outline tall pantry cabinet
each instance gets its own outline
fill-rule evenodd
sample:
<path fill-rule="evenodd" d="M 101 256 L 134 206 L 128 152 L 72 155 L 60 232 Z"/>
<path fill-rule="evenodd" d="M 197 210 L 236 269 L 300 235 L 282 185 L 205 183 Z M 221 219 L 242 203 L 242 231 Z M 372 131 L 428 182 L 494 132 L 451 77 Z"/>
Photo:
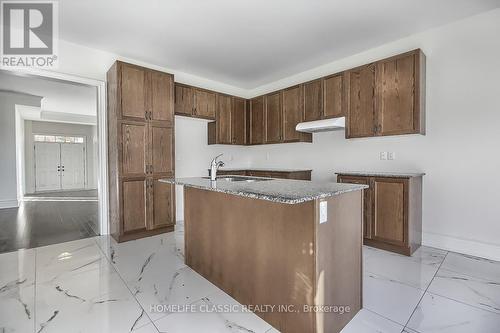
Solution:
<path fill-rule="evenodd" d="M 110 233 L 119 242 L 145 237 L 173 230 L 175 223 L 175 186 L 168 184 L 160 183 L 159 178 L 174 177 L 174 79 L 173 75 L 118 61 L 107 72 L 108 120 L 108 145 L 110 224 Z"/>

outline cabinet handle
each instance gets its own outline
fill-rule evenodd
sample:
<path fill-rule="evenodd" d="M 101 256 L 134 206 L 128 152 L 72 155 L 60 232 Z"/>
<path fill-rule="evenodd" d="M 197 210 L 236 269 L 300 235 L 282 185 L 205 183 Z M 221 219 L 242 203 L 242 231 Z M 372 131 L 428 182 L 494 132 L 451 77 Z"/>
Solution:
<path fill-rule="evenodd" d="M 148 113 L 149 112 L 145 111 L 145 116 L 144 116 L 147 121 L 148 119 Z"/>

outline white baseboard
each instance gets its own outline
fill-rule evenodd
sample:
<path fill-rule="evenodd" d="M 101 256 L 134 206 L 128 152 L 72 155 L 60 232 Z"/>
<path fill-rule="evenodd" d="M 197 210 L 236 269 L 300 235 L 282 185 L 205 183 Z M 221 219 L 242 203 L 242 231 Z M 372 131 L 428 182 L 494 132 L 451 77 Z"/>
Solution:
<path fill-rule="evenodd" d="M 460 253 L 484 258 L 497 261 L 500 261 L 500 245 L 484 243 L 472 240 L 463 239 L 432 233 L 423 233 L 422 237 L 423 237 L 422 243 L 423 245 Z"/>
<path fill-rule="evenodd" d="M 18 200 L 0 200 L 0 209 L 11 208 L 15 208 L 19 207 L 19 203 Z"/>

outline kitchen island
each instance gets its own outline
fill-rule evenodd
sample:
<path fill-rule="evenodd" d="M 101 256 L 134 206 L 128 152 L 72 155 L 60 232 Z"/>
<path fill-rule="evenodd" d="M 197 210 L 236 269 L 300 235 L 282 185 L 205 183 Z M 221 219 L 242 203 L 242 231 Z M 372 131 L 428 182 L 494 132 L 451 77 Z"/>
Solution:
<path fill-rule="evenodd" d="M 161 181 L 184 186 L 185 250 L 186 264 L 241 303 L 253 309 L 256 314 L 283 333 L 295 333 L 316 332 L 326 333 L 339 332 L 362 307 L 362 239 L 363 189 L 368 186 L 360 185 L 236 176 L 225 176 L 213 181 L 207 178 L 192 178 L 166 179 Z"/>

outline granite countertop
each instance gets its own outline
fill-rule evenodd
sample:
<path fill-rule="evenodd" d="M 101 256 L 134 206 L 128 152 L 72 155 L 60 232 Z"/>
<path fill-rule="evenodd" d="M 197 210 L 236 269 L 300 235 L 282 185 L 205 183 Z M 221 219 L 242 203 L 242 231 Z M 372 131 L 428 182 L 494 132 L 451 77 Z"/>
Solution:
<path fill-rule="evenodd" d="M 231 167 L 233 168 L 221 168 L 217 170 L 222 171 L 228 172 L 235 171 L 253 171 L 274 172 L 297 172 L 308 171 L 312 171 L 312 169 L 298 169 L 278 168 L 259 168 L 247 167 L 237 168 Z"/>
<path fill-rule="evenodd" d="M 369 188 L 365 185 L 347 184 L 328 182 L 317 182 L 296 180 L 260 178 L 266 180 L 254 182 L 247 182 L 243 181 L 235 182 L 231 182 L 220 179 L 214 182 L 207 178 L 197 177 L 191 178 L 178 178 L 162 179 L 159 181 L 168 183 L 224 193 L 287 204 L 296 204 L 337 195 L 349 192 Z M 260 177 L 251 177 L 237 176 L 242 178 L 255 179 Z"/>
<path fill-rule="evenodd" d="M 407 178 L 424 176 L 425 174 L 426 173 L 418 172 L 374 172 L 354 171 L 350 171 L 348 172 L 337 172 L 334 174 L 341 175 L 366 176 L 371 176 L 375 177 L 379 176 L 382 177 L 403 178 Z"/>

